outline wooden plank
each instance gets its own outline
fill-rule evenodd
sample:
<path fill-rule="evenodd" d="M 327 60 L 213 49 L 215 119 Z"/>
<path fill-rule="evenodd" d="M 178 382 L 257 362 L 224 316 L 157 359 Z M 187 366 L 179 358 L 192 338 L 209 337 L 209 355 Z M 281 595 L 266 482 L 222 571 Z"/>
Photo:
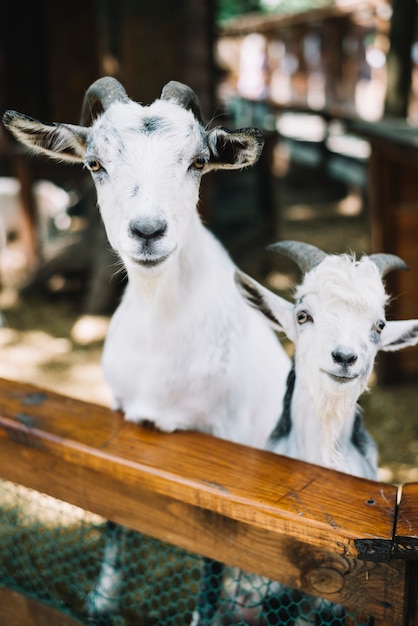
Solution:
<path fill-rule="evenodd" d="M 405 260 L 410 268 L 410 273 L 396 272 L 389 274 L 386 280 L 388 292 L 394 296 L 389 305 L 389 319 L 402 319 L 418 317 L 418 300 L 417 279 L 418 269 L 415 243 L 418 231 L 418 194 L 416 182 L 417 176 L 418 134 L 411 131 L 407 124 L 392 124 L 385 122 L 380 125 L 358 122 L 353 125 L 354 131 L 371 141 L 372 152 L 369 161 L 369 202 L 372 251 L 396 254 Z M 399 353 L 382 353 L 379 357 L 377 365 L 378 379 L 383 383 L 394 383 L 400 380 L 415 378 L 418 371 L 418 347 L 411 347 Z"/>
<path fill-rule="evenodd" d="M 125 423 L 119 413 L 14 382 L 0 380 L 0 476 L 52 495 L 139 531 L 189 550 L 268 577 L 375 616 L 394 626 L 402 623 L 405 562 L 392 563 L 378 562 L 389 559 L 396 505 L 397 487 L 353 477 L 196 433 L 164 434 Z M 354 560 L 360 554 L 363 560 Z"/>
<path fill-rule="evenodd" d="M 394 544 L 394 553 L 397 558 L 401 558 L 409 560 L 418 560 L 418 482 L 414 483 L 409 483 L 403 486 L 396 524 Z"/>
<path fill-rule="evenodd" d="M 404 620 L 405 626 L 418 626 L 418 482 L 403 484 L 394 534 L 394 545 L 393 549 L 394 557 L 398 559 L 404 559 L 406 562 L 405 579 L 405 595 Z"/>
<path fill-rule="evenodd" d="M 406 586 L 404 616 L 404 622 L 405 626 L 418 626 L 418 561 L 408 561 L 406 564 L 405 578 Z"/>
<path fill-rule="evenodd" d="M 357 478 L 277 455 L 217 439 L 200 433 L 184 432 L 169 434 L 152 431 L 124 421 L 121 414 L 104 408 L 10 381 L 0 380 L 0 445 L 7 456 L 12 446 L 20 455 L 39 450 L 48 462 L 68 464 L 72 470 L 91 469 L 127 484 L 139 485 L 151 491 L 261 528 L 289 534 L 302 541 L 308 537 L 310 543 L 354 557 L 359 556 L 381 560 L 388 559 L 395 517 L 397 488 L 391 485 Z M 3 461 L 0 454 L 0 469 L 4 477 L 13 480 L 16 469 Z M 74 492 L 73 499 L 81 497 L 79 485 L 75 483 L 64 488 Z M 55 478 L 53 473 L 43 486 L 46 492 L 54 486 Z M 62 485 L 57 485 L 53 490 L 60 491 Z M 366 550 L 374 542 L 375 549 Z"/>
<path fill-rule="evenodd" d="M 221 514 L 146 490 L 141 484 L 130 484 L 92 469 L 71 467 L 56 460 L 48 461 L 42 451 L 34 449 L 20 455 L 12 448 L 4 461 L 19 468 L 19 476 L 28 483 L 28 475 L 34 488 L 49 481 L 47 493 L 59 492 L 65 500 L 150 536 L 202 555 L 278 581 L 311 594 L 323 597 L 357 611 L 361 610 L 382 618 L 386 615 L 391 626 L 401 623 L 405 562 L 385 563 L 358 560 L 310 545 L 308 532 L 303 543 L 282 532 L 276 532 L 241 522 Z M 1 463 L 5 449 L 0 447 Z M 73 488 L 78 484 L 78 492 Z"/>

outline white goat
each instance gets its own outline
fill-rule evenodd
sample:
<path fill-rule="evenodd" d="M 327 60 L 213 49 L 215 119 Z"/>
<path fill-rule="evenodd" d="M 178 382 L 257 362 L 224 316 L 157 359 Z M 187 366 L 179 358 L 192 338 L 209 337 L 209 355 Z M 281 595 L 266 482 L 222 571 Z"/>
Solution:
<path fill-rule="evenodd" d="M 82 124 L 97 101 L 105 110 L 90 127 L 58 123 L 46 124 L 13 111 L 6 112 L 2 120 L 15 137 L 35 151 L 57 159 L 83 163 L 91 172 L 97 191 L 98 201 L 109 241 L 125 266 L 129 281 L 124 297 L 111 322 L 103 357 L 104 373 L 115 400 L 115 407 L 124 411 L 127 420 L 151 422 L 161 430 L 194 429 L 256 447 L 264 447 L 278 417 L 289 365 L 289 358 L 265 321 L 244 302 L 234 283 L 234 265 L 225 250 L 201 222 L 197 209 L 201 176 L 211 170 L 244 168 L 257 160 L 264 144 L 261 133 L 255 129 L 231 131 L 218 127 L 208 130 L 203 126 L 196 96 L 189 87 L 172 81 L 163 89 L 161 97 L 148 107 L 130 100 L 121 84 L 113 78 L 102 78 L 88 89 L 83 107 Z M 121 560 L 115 547 L 121 539 L 111 526 L 105 559 L 110 558 L 89 607 L 90 613 L 105 612 L 114 607 L 118 589 L 118 576 L 113 565 Z"/>
<path fill-rule="evenodd" d="M 298 264 L 304 275 L 302 283 L 296 288 L 295 303 L 291 303 L 268 290 L 240 271 L 236 271 L 236 280 L 240 291 L 251 305 L 261 312 L 277 330 L 283 331 L 294 344 L 294 364 L 290 371 L 282 414 L 270 437 L 268 448 L 274 452 L 369 479 L 377 479 L 377 451 L 373 441 L 364 428 L 361 411 L 356 401 L 367 387 L 378 350 L 395 351 L 418 343 L 418 320 L 386 321 L 385 309 L 388 299 L 382 280 L 387 272 L 396 269 L 407 269 L 405 263 L 397 256 L 385 254 L 365 255 L 358 261 L 351 255 L 328 255 L 312 245 L 290 241 L 284 241 L 273 245 L 272 249 L 291 258 Z M 271 593 L 278 593 L 272 604 L 287 604 L 285 589 L 266 583 Z M 317 611 L 328 612 L 341 613 L 341 607 L 319 600 L 315 604 Z"/>
<path fill-rule="evenodd" d="M 375 479 L 377 463 L 374 445 L 362 429 L 358 398 L 366 390 L 378 350 L 395 351 L 418 343 L 418 320 L 386 321 L 385 309 L 388 299 L 382 280 L 386 273 L 395 269 L 406 269 L 405 263 L 397 256 L 385 254 L 365 255 L 358 261 L 351 255 L 328 255 L 314 246 L 298 242 L 286 241 L 272 245 L 272 249 L 293 259 L 300 267 L 304 275 L 303 282 L 296 288 L 294 304 L 272 293 L 241 272 L 236 271 L 236 280 L 241 292 L 250 304 L 261 312 L 277 330 L 283 331 L 294 344 L 294 365 L 289 376 L 283 414 L 270 437 L 269 448 L 278 453 L 335 469 L 358 476 Z"/>

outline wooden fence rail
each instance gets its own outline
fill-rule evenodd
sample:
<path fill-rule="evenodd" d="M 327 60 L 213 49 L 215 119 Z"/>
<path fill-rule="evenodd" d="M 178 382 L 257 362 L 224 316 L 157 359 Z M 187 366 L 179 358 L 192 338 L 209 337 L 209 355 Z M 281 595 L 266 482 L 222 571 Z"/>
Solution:
<path fill-rule="evenodd" d="M 418 626 L 418 483 L 410 483 L 402 487 L 358 478 L 193 432 L 160 433 L 125 422 L 120 413 L 25 384 L 0 379 L 0 477 L 66 501 L 132 529 L 191 551 L 273 579 L 373 616 L 375 626 Z"/>

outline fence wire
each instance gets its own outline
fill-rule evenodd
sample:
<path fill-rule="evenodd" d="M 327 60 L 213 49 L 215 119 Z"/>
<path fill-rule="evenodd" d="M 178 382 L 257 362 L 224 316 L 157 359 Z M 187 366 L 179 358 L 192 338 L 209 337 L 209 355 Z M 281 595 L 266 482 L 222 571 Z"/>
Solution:
<path fill-rule="evenodd" d="M 103 626 L 189 626 L 194 623 L 200 626 L 227 626 L 231 625 L 252 626 L 364 626 L 372 624 L 371 620 L 361 621 L 341 607 L 328 603 L 260 577 L 227 567 L 176 547 L 133 531 L 127 531 L 124 536 L 124 556 L 122 564 L 122 582 L 117 611 L 92 619 L 85 616 L 86 600 L 99 576 L 105 545 L 106 522 L 103 518 L 48 496 L 0 479 L 0 586 L 18 591 L 54 607 L 84 624 Z"/>

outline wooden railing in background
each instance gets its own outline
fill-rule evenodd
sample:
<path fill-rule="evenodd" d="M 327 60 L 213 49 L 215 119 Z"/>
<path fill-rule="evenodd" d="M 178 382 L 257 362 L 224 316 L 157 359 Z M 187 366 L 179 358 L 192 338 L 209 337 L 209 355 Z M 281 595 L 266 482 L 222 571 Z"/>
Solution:
<path fill-rule="evenodd" d="M 0 477 L 43 492 L 163 541 L 273 579 L 373 616 L 375 626 L 418 626 L 418 482 L 403 486 L 401 495 L 397 486 L 361 479 L 193 432 L 160 433 L 125 422 L 120 413 L 21 383 L 0 379 Z M 13 608 L 2 603 L 1 611 L 13 614 Z M 15 593 L 6 594 L 8 604 L 18 597 Z M 34 616 L 30 625 L 39 626 Z M 22 605 L 16 601 L 16 613 Z"/>

